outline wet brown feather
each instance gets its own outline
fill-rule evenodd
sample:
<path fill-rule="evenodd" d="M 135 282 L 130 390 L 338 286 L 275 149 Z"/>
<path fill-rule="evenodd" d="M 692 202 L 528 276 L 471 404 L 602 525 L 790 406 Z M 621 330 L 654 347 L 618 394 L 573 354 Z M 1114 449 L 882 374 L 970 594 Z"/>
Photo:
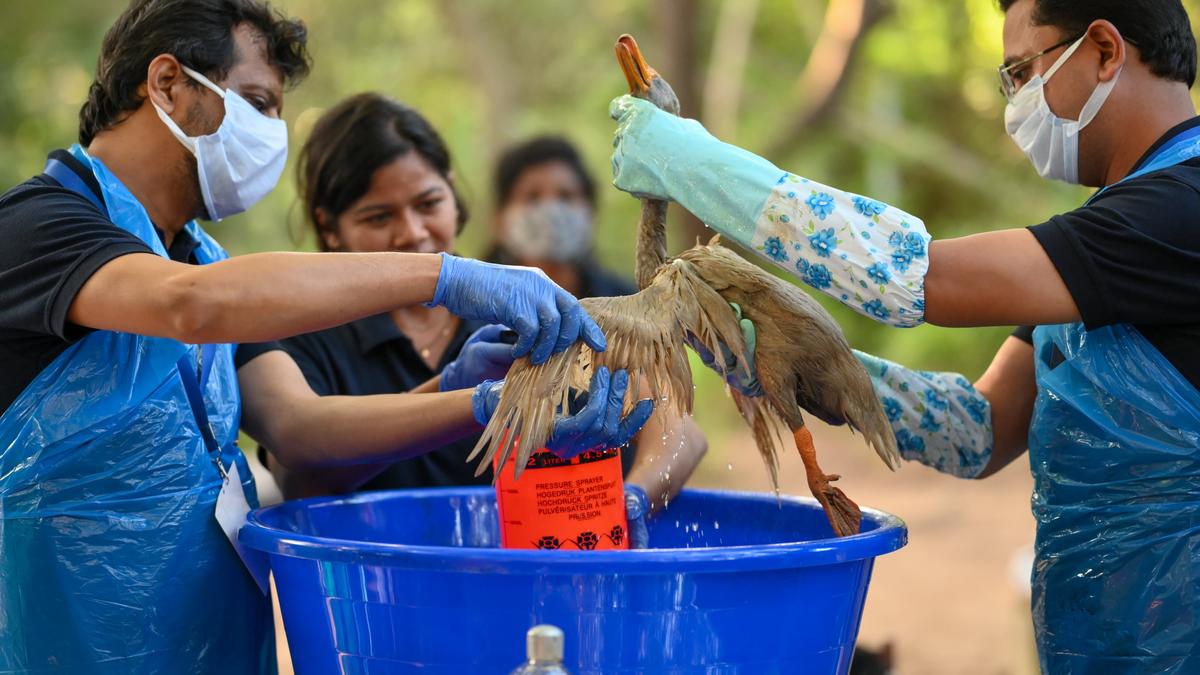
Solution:
<path fill-rule="evenodd" d="M 750 427 L 774 487 L 778 485 L 779 424 L 793 431 L 804 427 L 803 409 L 834 425 L 843 423 L 860 432 L 891 469 L 900 465 L 895 439 L 865 369 L 854 356 L 838 324 L 814 299 L 721 246 L 717 237 L 666 261 L 665 223 L 667 206 L 661 201 L 645 200 L 638 232 L 636 270 L 641 292 L 631 296 L 586 299 L 581 302 L 609 338 L 607 351 L 597 354 L 579 342 L 536 367 L 521 358 L 510 369 L 498 407 L 468 460 L 481 456 L 477 476 L 498 457 L 502 466 L 515 451 L 518 475 L 534 451 L 544 446 L 559 411 L 566 409 L 571 390 L 585 390 L 592 367 L 628 370 L 632 379 L 625 405 L 630 408 L 644 382 L 659 405 L 668 404 L 678 413 L 691 413 L 693 388 L 684 339 L 689 334 L 713 354 L 726 344 L 741 368 L 749 362 L 737 318 L 728 303 L 737 303 L 756 329 L 754 361 L 765 396 L 749 397 L 731 391 L 738 410 Z M 638 94 L 668 112 L 679 114 L 678 99 L 665 80 L 654 73 L 649 90 Z M 617 49 L 638 49 L 631 37 L 623 36 Z"/>

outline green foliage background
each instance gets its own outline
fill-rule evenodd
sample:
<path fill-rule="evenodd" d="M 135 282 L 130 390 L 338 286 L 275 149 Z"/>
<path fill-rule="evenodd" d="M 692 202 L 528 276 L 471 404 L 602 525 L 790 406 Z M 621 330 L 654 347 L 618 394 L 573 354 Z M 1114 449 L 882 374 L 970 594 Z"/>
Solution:
<path fill-rule="evenodd" d="M 651 3 L 628 0 L 457 0 L 457 16 L 440 0 L 277 0 L 275 5 L 309 23 L 315 68 L 311 77 L 287 97 L 285 115 L 291 130 L 293 157 L 321 110 L 348 95 L 370 89 L 385 92 L 420 109 L 444 134 L 454 154 L 458 176 L 475 215 L 459 246 L 466 254 L 481 252 L 487 240 L 490 216 L 490 153 L 509 142 L 537 132 L 561 132 L 578 142 L 601 183 L 608 181 L 612 125 L 607 115 L 607 102 L 625 88 L 610 47 L 620 32 L 635 33 L 652 64 L 662 51 L 662 13 Z M 894 12 L 868 34 L 839 107 L 789 152 L 769 159 L 795 173 L 892 203 L 922 217 L 936 238 L 1030 225 L 1081 203 L 1085 191 L 1039 180 L 1003 132 L 1003 99 L 996 90 L 994 68 L 1001 59 L 1001 14 L 992 1 L 944 2 L 893 0 Z M 102 35 L 126 3 L 122 0 L 12 0 L 0 12 L 0 183 L 7 188 L 39 171 L 48 149 L 69 145 L 75 139 L 77 111 L 87 90 Z M 736 124 L 726 139 L 759 152 L 768 147 L 803 103 L 806 93 L 795 85 L 821 27 L 826 5 L 823 0 L 760 0 L 747 59 Z M 830 301 L 829 306 L 855 346 L 921 368 L 981 374 L 1007 329 L 885 329 Z M 312 247 L 312 241 L 295 239 L 302 230 L 291 167 L 279 189 L 249 214 L 212 225 L 211 230 L 233 254 Z M 636 201 L 608 188 L 603 191 L 598 247 L 605 263 L 631 274 Z M 696 14 L 698 78 L 703 82 L 723 3 L 700 0 Z M 460 25 L 466 20 L 487 39 L 466 44 Z M 719 395 L 714 377 L 700 380 L 701 397 Z M 494 115 L 496 98 L 507 101 L 508 115 Z M 1199 0 L 1184 1 L 1194 18 Z"/>

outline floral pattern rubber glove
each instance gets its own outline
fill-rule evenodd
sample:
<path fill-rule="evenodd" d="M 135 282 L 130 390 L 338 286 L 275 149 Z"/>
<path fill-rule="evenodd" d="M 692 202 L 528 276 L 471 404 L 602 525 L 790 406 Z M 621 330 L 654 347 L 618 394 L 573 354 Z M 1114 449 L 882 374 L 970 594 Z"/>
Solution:
<path fill-rule="evenodd" d="M 894 207 L 796 176 L 745 150 L 718 140 L 697 122 L 666 113 L 649 102 L 626 95 L 612 101 L 609 114 L 618 122 L 612 159 L 615 187 L 633 194 L 678 202 L 703 222 L 786 271 L 864 315 L 891 326 L 912 327 L 924 322 L 924 279 L 927 272 L 929 236 L 921 220 Z"/>
<path fill-rule="evenodd" d="M 892 362 L 855 350 L 855 355 L 867 370 L 893 430 L 902 457 L 962 478 L 977 477 L 990 461 L 993 444 L 990 403 L 962 375 L 910 370 Z"/>

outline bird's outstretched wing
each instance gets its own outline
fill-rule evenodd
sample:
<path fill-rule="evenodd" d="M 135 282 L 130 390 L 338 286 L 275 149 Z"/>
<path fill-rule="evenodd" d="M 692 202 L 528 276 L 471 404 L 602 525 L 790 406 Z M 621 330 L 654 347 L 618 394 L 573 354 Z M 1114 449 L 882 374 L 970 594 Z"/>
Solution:
<path fill-rule="evenodd" d="M 505 466 L 511 454 L 516 453 L 516 470 L 519 476 L 532 453 L 546 445 L 556 418 L 568 408 L 573 391 L 585 391 L 593 368 L 626 369 L 631 376 L 626 408 L 648 393 L 658 406 L 668 405 L 681 414 L 691 413 L 693 398 L 692 378 L 684 341 L 688 334 L 713 353 L 719 353 L 720 345 L 727 344 L 740 364 L 748 363 L 737 318 L 727 303 L 698 276 L 686 261 L 675 260 L 662 266 L 649 287 L 631 296 L 591 298 L 580 301 L 606 334 L 608 345 L 604 352 L 595 352 L 577 343 L 540 365 L 531 365 L 527 358 L 518 360 L 509 371 L 497 408 L 467 461 L 480 457 L 477 476 L 499 455 L 499 466 Z"/>

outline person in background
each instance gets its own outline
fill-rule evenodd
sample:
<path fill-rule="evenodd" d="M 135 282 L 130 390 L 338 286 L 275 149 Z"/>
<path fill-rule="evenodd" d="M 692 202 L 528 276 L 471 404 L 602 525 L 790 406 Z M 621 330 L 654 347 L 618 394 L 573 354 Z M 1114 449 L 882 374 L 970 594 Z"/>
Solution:
<path fill-rule="evenodd" d="M 493 186 L 496 203 L 493 229 L 496 240 L 487 258 L 494 262 L 538 267 L 563 288 L 579 297 L 602 297 L 633 294 L 637 289 L 631 281 L 602 267 L 594 256 L 594 221 L 597 209 L 597 194 L 594 180 L 586 169 L 579 153 L 569 141 L 555 136 L 540 136 L 513 146 L 502 155 L 496 166 Z"/>
<path fill-rule="evenodd" d="M 379 93 L 363 93 L 344 100 L 320 117 L 301 152 L 297 177 L 307 222 L 313 229 L 322 252 L 451 252 L 468 218 L 468 209 L 456 189 L 450 154 L 440 135 L 420 113 Z M 443 308 L 413 305 L 282 341 L 313 389 L 320 395 L 353 395 L 456 390 L 503 378 L 512 361 L 511 346 L 503 340 L 504 327 L 455 317 Z M 286 499 L 365 489 L 388 489 L 491 484 L 492 470 L 475 477 L 476 465 L 465 460 L 479 436 L 474 434 L 425 454 L 397 462 L 312 471 L 288 470 L 274 462 L 270 465 Z M 655 506 L 676 494 L 706 451 L 706 441 L 692 420 L 664 412 L 654 415 L 622 456 L 628 484 L 642 488 Z M 577 170 L 566 170 L 549 180 L 558 182 L 552 199 L 580 207 L 579 223 L 587 225 L 590 248 L 590 204 L 595 195 L 572 150 Z M 543 161 L 537 168 L 558 168 Z"/>

